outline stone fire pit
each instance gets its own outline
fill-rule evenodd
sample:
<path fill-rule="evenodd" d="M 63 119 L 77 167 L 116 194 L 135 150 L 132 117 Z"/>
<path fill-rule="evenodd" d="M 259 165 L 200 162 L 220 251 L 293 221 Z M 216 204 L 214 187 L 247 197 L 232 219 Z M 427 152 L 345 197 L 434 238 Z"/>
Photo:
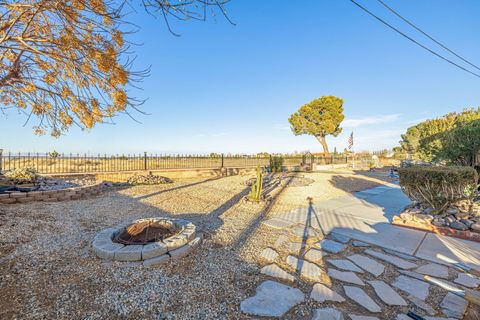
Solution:
<path fill-rule="evenodd" d="M 92 243 L 93 249 L 97 256 L 103 259 L 119 261 L 142 261 L 145 266 L 168 262 L 171 259 L 184 256 L 188 254 L 201 243 L 201 237 L 197 235 L 195 225 L 187 220 L 179 219 L 173 219 L 162 217 L 156 217 L 131 221 L 115 227 L 102 230 L 95 237 Z"/>

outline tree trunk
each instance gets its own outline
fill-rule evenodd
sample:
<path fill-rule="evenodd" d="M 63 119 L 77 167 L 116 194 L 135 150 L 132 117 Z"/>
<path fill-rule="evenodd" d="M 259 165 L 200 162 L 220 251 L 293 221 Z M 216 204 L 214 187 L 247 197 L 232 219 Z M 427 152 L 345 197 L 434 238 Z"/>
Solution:
<path fill-rule="evenodd" d="M 329 154 L 328 146 L 326 140 L 325 136 L 316 136 L 317 140 L 319 141 L 323 148 L 324 154 L 326 156 L 330 155 Z"/>

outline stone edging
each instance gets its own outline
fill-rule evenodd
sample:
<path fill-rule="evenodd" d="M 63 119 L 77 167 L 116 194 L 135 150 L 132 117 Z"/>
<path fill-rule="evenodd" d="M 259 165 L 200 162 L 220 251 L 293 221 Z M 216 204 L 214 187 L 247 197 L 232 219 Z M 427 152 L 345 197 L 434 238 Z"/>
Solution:
<path fill-rule="evenodd" d="M 29 202 L 39 201 L 52 202 L 68 200 L 75 200 L 86 197 L 85 196 L 98 194 L 101 190 L 105 188 L 105 182 L 101 182 L 93 185 L 77 187 L 55 190 L 37 191 L 21 192 L 15 192 L 3 194 L 0 194 L 0 204 L 28 203 Z"/>
<path fill-rule="evenodd" d="M 476 242 L 480 242 L 480 233 L 478 232 L 467 230 L 457 230 L 447 227 L 439 227 L 429 224 L 422 223 L 413 221 L 405 221 L 401 219 L 394 219 L 391 224 L 397 226 L 429 232 L 436 234 L 453 237 Z"/>
<path fill-rule="evenodd" d="M 143 262 L 143 266 L 150 266 L 165 263 L 173 259 L 179 258 L 187 255 L 201 243 L 202 237 L 197 235 L 195 225 L 187 220 L 156 217 L 131 221 L 112 228 L 108 228 L 101 231 L 97 234 L 92 242 L 92 247 L 96 255 L 102 259 L 120 261 L 131 261 Z M 164 220 L 174 223 L 177 227 L 181 228 L 181 232 L 173 236 L 162 241 L 153 242 L 145 245 L 124 245 L 119 243 L 113 242 L 113 238 L 119 233 L 123 231 L 125 227 L 133 223 L 145 221 L 146 220 L 152 220 L 157 221 Z"/>

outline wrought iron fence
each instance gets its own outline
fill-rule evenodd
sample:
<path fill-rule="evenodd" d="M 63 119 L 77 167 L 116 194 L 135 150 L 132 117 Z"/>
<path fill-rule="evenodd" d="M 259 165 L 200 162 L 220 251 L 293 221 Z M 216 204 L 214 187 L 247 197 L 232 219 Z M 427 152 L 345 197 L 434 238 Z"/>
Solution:
<path fill-rule="evenodd" d="M 20 153 L 2 152 L 0 148 L 0 172 L 20 168 L 30 167 L 36 169 L 39 173 L 48 174 L 79 173 L 108 172 L 145 170 L 180 169 L 207 169 L 230 168 L 245 168 L 259 166 L 268 166 L 270 162 L 270 156 L 232 155 L 162 155 L 145 153 L 141 154 L 91 155 L 84 154 L 34 153 Z M 315 157 L 311 155 L 283 155 L 284 166 L 297 166 L 314 163 L 319 164 L 331 164 L 348 163 L 348 158 L 335 156 L 329 157 Z"/>

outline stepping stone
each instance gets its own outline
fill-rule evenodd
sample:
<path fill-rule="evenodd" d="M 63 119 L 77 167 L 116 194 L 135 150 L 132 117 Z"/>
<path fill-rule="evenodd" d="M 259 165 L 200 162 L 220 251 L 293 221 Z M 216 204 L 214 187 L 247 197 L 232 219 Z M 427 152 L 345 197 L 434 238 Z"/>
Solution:
<path fill-rule="evenodd" d="M 395 256 L 388 255 L 371 249 L 368 249 L 364 251 L 364 252 L 374 257 L 392 264 L 399 268 L 404 269 L 411 269 L 415 267 L 417 267 L 417 265 L 413 263 Z"/>
<path fill-rule="evenodd" d="M 300 273 L 300 277 L 312 281 L 322 282 L 322 274 L 325 274 L 323 270 L 315 264 L 295 257 L 291 255 L 287 257 L 286 263 L 294 269 Z"/>
<path fill-rule="evenodd" d="M 347 243 L 352 239 L 348 237 L 335 232 L 332 232 L 331 235 L 332 238 L 337 241 L 345 244 L 346 243 Z"/>
<path fill-rule="evenodd" d="M 479 286 L 480 284 L 480 279 L 465 273 L 459 273 L 457 278 L 453 281 L 456 283 L 464 286 L 470 288 L 475 288 Z"/>
<path fill-rule="evenodd" d="M 351 262 L 347 260 L 343 259 L 334 259 L 332 260 L 327 260 L 329 263 L 340 269 L 345 270 L 362 273 L 364 273 L 364 271 Z"/>
<path fill-rule="evenodd" d="M 298 255 L 302 255 L 301 254 L 306 252 L 306 244 L 302 243 L 294 242 L 290 242 L 288 246 L 289 250 L 290 253 Z"/>
<path fill-rule="evenodd" d="M 323 261 L 323 257 L 327 255 L 327 253 L 326 253 L 321 250 L 314 248 L 309 249 L 303 258 L 306 260 L 317 263 L 322 263 Z"/>
<path fill-rule="evenodd" d="M 425 300 L 429 293 L 429 289 L 430 285 L 428 283 L 403 275 L 399 275 L 396 279 L 393 285 L 399 289 L 416 297 L 422 300 Z"/>
<path fill-rule="evenodd" d="M 331 301 L 342 302 L 346 301 L 345 300 L 341 295 L 324 285 L 319 283 L 316 283 L 313 287 L 312 291 L 310 295 L 310 298 L 318 302 Z"/>
<path fill-rule="evenodd" d="M 419 280 L 424 281 L 424 275 L 413 271 L 404 270 L 398 269 L 397 271 L 400 273 L 408 276 Z"/>
<path fill-rule="evenodd" d="M 290 310 L 294 306 L 304 301 L 305 298 L 303 293 L 298 289 L 270 280 L 264 282 L 257 287 L 255 296 L 247 298 L 241 302 L 240 307 L 241 311 L 248 314 L 260 316 L 275 317 L 280 317 Z"/>
<path fill-rule="evenodd" d="M 406 254 L 398 252 L 393 250 L 388 249 L 384 249 L 382 250 L 390 254 L 395 255 L 401 258 L 408 260 L 414 261 L 419 260 L 416 257 Z"/>
<path fill-rule="evenodd" d="M 379 318 L 371 316 L 367 316 L 359 315 L 349 314 L 350 319 L 353 320 L 379 320 Z M 412 320 L 410 319 L 409 319 L 407 320 Z"/>
<path fill-rule="evenodd" d="M 268 262 L 274 262 L 279 256 L 279 254 L 274 250 L 270 248 L 265 248 L 260 255 L 260 258 Z"/>
<path fill-rule="evenodd" d="M 264 266 L 260 271 L 260 273 L 269 276 L 277 278 L 283 280 L 291 282 L 295 282 L 295 277 L 291 275 L 285 271 L 275 264 L 269 264 L 271 265 Z"/>
<path fill-rule="evenodd" d="M 320 309 L 316 309 L 313 316 L 312 320 L 344 320 L 344 318 L 341 312 L 333 308 L 324 308 Z"/>
<path fill-rule="evenodd" d="M 449 318 L 443 317 L 434 317 L 426 316 L 425 318 L 424 316 L 425 320 L 456 320 L 455 318 L 447 317 Z M 412 319 L 407 319 L 410 320 Z"/>
<path fill-rule="evenodd" d="M 437 314 L 437 311 L 430 306 L 430 305 L 426 303 L 422 300 L 414 296 L 410 295 L 408 295 L 407 298 L 411 302 L 421 309 L 422 309 L 428 314 L 433 316 L 433 315 Z"/>
<path fill-rule="evenodd" d="M 326 239 L 325 239 L 316 244 L 321 249 L 331 253 L 338 253 L 342 251 L 346 248 L 346 245 L 340 243 L 332 240 Z"/>
<path fill-rule="evenodd" d="M 377 277 L 383 273 L 385 268 L 384 265 L 366 256 L 358 254 L 353 254 L 355 255 L 348 256 L 347 259 L 348 259 L 366 271 L 376 276 Z"/>
<path fill-rule="evenodd" d="M 406 306 L 407 304 L 405 300 L 394 290 L 387 284 L 385 282 L 381 281 L 367 281 L 374 289 L 375 292 L 380 299 L 384 302 L 389 305 Z"/>
<path fill-rule="evenodd" d="M 396 320 L 412 320 L 412 318 L 411 318 L 405 314 L 398 314 L 395 319 Z"/>
<path fill-rule="evenodd" d="M 278 229 L 283 229 L 288 228 L 295 224 L 295 222 L 289 221 L 283 219 L 277 218 L 273 218 L 262 222 L 262 223 L 267 226 Z"/>
<path fill-rule="evenodd" d="M 447 279 L 448 277 L 448 268 L 445 266 L 434 263 L 431 263 L 418 267 L 415 271 L 422 274 L 427 275 L 433 276 L 435 277 Z"/>
<path fill-rule="evenodd" d="M 371 246 L 367 243 L 360 241 L 353 241 L 352 244 L 353 246 L 358 247 L 368 247 Z"/>
<path fill-rule="evenodd" d="M 464 314 L 465 313 L 468 306 L 468 302 L 464 298 L 457 296 L 452 293 L 449 292 L 444 298 L 441 303 L 441 307 L 444 314 L 449 317 L 453 317 L 455 318 L 462 319 Z"/>
<path fill-rule="evenodd" d="M 277 239 L 274 245 L 275 248 L 278 249 L 283 246 L 284 243 L 288 241 L 288 237 L 285 235 L 280 235 Z"/>
<path fill-rule="evenodd" d="M 344 286 L 345 294 L 354 301 L 371 312 L 380 312 L 381 310 L 380 306 L 365 293 L 365 291 L 360 288 L 351 286 Z"/>
<path fill-rule="evenodd" d="M 354 273 L 352 272 L 344 272 L 334 269 L 330 268 L 328 271 L 328 275 L 332 278 L 345 282 L 346 282 L 363 286 L 366 284 Z"/>
<path fill-rule="evenodd" d="M 315 242 L 322 238 L 323 236 L 322 232 L 314 228 L 310 227 L 306 228 L 303 226 L 298 226 L 290 230 L 290 234 L 293 239 L 298 242 L 311 243 Z"/>

